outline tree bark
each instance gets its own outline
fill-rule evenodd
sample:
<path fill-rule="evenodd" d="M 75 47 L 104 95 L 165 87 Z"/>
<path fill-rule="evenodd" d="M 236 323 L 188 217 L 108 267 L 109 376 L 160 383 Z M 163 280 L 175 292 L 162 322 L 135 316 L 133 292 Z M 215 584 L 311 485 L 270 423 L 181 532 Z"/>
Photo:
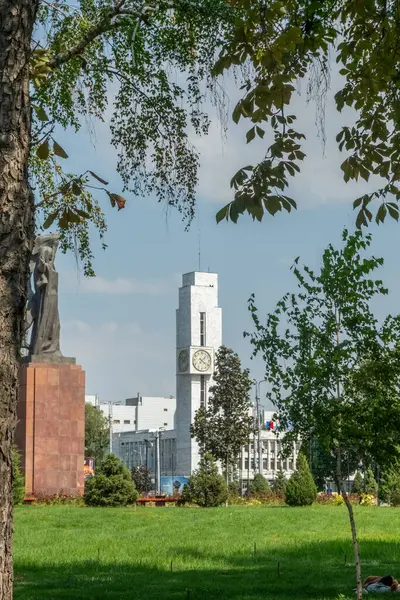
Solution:
<path fill-rule="evenodd" d="M 363 590 L 361 570 L 360 557 L 356 526 L 354 518 L 354 512 L 346 491 L 344 489 L 341 465 L 341 456 L 340 449 L 338 449 L 336 459 L 336 484 L 338 488 L 338 492 L 341 493 L 348 511 L 352 536 L 353 549 L 356 569 L 356 588 L 357 600 L 363 600 Z"/>
<path fill-rule="evenodd" d="M 0 0 L 0 600 L 11 600 L 13 591 L 12 550 L 12 480 L 11 453 L 16 419 L 19 355 L 22 339 L 30 252 L 34 234 L 34 202 L 28 179 L 28 170 L 27 166 L 30 140 L 31 116 L 29 97 L 29 61 L 32 32 L 39 0 Z"/>

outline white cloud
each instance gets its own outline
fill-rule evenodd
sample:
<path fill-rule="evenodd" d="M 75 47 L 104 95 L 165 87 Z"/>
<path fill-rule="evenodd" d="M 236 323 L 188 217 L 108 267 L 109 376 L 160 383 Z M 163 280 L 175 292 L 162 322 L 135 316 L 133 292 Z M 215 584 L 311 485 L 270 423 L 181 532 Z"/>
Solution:
<path fill-rule="evenodd" d="M 98 294 L 117 295 L 133 295 L 146 294 L 155 295 L 164 293 L 172 289 L 175 284 L 175 276 L 171 280 L 154 279 L 144 280 L 140 280 L 132 278 L 124 278 L 120 277 L 113 279 L 108 279 L 102 276 L 98 276 L 91 278 L 80 278 L 77 273 L 71 270 L 67 270 L 63 272 L 62 285 L 62 293 Z"/>

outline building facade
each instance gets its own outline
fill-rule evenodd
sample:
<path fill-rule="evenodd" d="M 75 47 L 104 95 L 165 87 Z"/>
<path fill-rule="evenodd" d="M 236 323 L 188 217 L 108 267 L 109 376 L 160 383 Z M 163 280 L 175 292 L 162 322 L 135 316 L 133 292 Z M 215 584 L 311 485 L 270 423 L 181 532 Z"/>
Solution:
<path fill-rule="evenodd" d="M 190 436 L 190 426 L 198 409 L 206 404 L 214 370 L 215 353 L 222 344 L 222 312 L 218 304 L 218 275 L 213 273 L 193 272 L 184 275 L 179 293 L 179 306 L 176 313 L 176 361 L 177 365 L 176 386 L 177 407 L 176 412 L 177 470 L 183 476 L 190 475 L 197 466 L 200 458 L 198 444 Z"/>
<path fill-rule="evenodd" d="M 176 398 L 172 396 L 168 397 L 147 397 L 139 394 L 135 397 L 127 399 L 122 403 L 105 403 L 100 401 L 97 396 L 86 396 L 85 400 L 98 408 L 109 421 L 111 429 L 111 434 L 125 432 L 129 432 L 154 428 L 175 429 Z"/>

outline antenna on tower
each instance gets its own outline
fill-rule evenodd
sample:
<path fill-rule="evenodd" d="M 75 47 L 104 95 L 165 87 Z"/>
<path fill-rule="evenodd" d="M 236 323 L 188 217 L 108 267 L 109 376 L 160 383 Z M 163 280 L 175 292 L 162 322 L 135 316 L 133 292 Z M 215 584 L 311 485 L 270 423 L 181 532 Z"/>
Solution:
<path fill-rule="evenodd" d="M 199 272 L 201 272 L 201 236 L 200 219 L 199 210 L 197 206 L 198 231 L 198 262 Z"/>

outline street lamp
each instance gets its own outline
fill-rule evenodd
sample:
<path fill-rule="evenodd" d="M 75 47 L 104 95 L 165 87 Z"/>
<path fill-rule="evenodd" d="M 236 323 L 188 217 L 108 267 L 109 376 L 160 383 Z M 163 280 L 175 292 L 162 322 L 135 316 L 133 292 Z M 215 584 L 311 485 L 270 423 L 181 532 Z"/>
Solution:
<path fill-rule="evenodd" d="M 256 411 L 257 433 L 258 457 L 258 471 L 261 475 L 263 471 L 262 456 L 262 444 L 261 437 L 260 414 L 260 385 L 268 380 L 264 379 L 259 381 L 253 380 L 255 386 L 256 394 Z"/>

